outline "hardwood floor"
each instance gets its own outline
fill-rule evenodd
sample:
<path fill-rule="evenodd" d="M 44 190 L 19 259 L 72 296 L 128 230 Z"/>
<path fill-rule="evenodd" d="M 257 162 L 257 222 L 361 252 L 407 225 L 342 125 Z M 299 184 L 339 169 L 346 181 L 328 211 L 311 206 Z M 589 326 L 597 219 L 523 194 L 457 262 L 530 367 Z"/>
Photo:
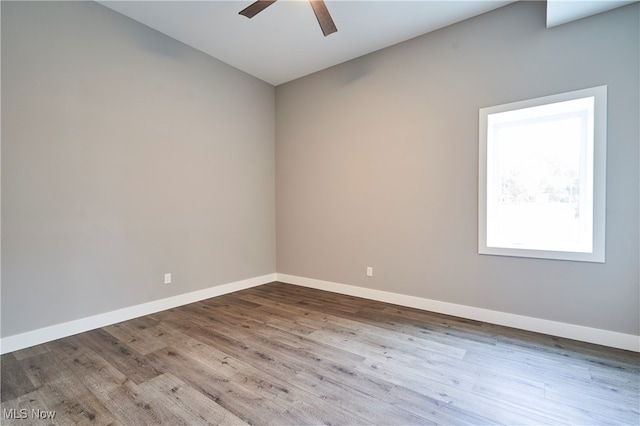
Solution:
<path fill-rule="evenodd" d="M 424 424 L 640 424 L 640 354 L 588 344 L 279 283 L 272 283 L 84 333 L 2 356 L 2 424 L 242 424 L 271 425 L 325 424 L 340 425 L 363 424 L 393 425 Z M 55 410 L 54 420 L 34 419 L 39 409 L 43 416 Z"/>

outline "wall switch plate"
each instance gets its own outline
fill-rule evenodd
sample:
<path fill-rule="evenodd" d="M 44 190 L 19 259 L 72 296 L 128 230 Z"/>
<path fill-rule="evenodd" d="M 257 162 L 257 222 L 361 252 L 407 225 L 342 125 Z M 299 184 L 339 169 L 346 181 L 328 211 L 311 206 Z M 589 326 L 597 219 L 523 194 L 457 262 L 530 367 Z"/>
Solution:
<path fill-rule="evenodd" d="M 164 276 L 164 284 L 170 284 L 172 279 L 171 277 L 171 273 L 165 273 Z"/>
<path fill-rule="evenodd" d="M 370 277 L 374 276 L 373 275 L 373 268 L 371 267 L 367 267 L 366 271 L 366 275 Z"/>

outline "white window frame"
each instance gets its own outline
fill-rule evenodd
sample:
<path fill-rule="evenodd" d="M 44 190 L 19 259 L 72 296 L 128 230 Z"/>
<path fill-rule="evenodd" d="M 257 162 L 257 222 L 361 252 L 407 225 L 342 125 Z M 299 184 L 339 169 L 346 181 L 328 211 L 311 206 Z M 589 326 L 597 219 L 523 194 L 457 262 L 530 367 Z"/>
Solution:
<path fill-rule="evenodd" d="M 480 254 L 563 260 L 605 263 L 606 170 L 607 102 L 607 85 L 580 90 L 479 109 L 479 212 L 478 216 L 479 230 L 478 250 Z M 492 213 L 488 208 L 492 191 L 488 184 L 491 179 L 492 170 L 496 170 L 494 149 L 491 135 L 493 119 L 501 113 L 591 97 L 594 101 L 593 128 L 593 144 L 586 149 L 586 158 L 581 159 L 583 167 L 585 165 L 588 174 L 592 172 L 593 180 L 587 179 L 586 188 L 590 190 L 586 200 L 590 205 L 589 213 L 592 213 L 592 251 L 561 251 L 508 247 L 497 244 L 487 246 L 488 223 L 492 220 Z M 580 180 L 584 184 L 585 179 Z"/>

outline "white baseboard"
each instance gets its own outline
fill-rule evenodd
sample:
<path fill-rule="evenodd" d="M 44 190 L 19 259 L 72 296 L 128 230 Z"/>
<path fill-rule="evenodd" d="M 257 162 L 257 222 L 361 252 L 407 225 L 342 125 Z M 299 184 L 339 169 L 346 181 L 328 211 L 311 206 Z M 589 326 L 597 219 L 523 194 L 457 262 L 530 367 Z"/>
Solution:
<path fill-rule="evenodd" d="M 640 336 L 633 335 L 593 328 L 531 317 L 513 314 L 439 301 L 378 290 L 301 277 L 277 273 L 277 280 L 286 283 L 389 303 L 474 320 L 560 337 L 622 349 L 640 352 Z"/>
<path fill-rule="evenodd" d="M 201 290 L 170 297 L 88 317 L 50 326 L 11 336 L 0 338 L 0 355 L 72 335 L 99 328 L 124 321 L 191 303 L 276 281 L 275 273 L 212 287 Z"/>
<path fill-rule="evenodd" d="M 632 335 L 502 312 L 377 290 L 278 273 L 274 273 L 196 291 L 88 317 L 50 326 L 16 335 L 0 338 L 0 355 L 120 322 L 214 297 L 276 281 L 373 300 L 500 325 L 622 349 L 640 352 L 640 336 Z"/>

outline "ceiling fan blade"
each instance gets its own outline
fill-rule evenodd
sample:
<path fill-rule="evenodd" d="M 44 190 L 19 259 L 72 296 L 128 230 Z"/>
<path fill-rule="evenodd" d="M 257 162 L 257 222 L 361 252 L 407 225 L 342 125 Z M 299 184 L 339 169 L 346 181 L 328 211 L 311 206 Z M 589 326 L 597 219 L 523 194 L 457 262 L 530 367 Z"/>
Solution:
<path fill-rule="evenodd" d="M 258 0 L 251 4 L 247 7 L 238 13 L 246 17 L 251 18 L 278 0 Z"/>
<path fill-rule="evenodd" d="M 316 17 L 320 26 L 325 37 L 333 33 L 338 31 L 325 4 L 323 0 L 310 0 L 311 5 L 314 11 Z"/>

